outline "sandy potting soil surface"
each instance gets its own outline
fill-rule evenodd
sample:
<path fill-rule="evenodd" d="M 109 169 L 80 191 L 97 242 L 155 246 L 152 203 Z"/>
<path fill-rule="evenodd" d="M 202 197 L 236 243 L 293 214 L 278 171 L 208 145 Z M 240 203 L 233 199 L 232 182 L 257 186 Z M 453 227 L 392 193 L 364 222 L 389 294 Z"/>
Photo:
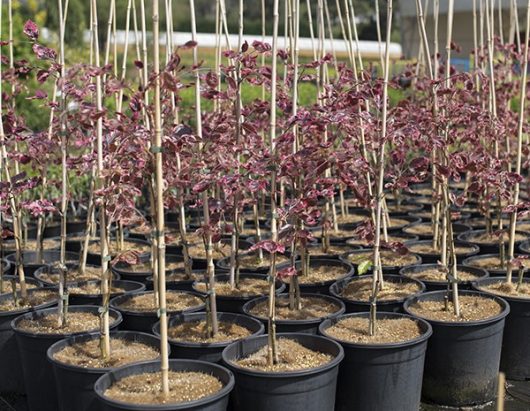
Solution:
<path fill-rule="evenodd" d="M 169 371 L 169 393 L 167 397 L 164 397 L 161 392 L 161 372 L 145 373 L 126 377 L 116 382 L 104 392 L 105 397 L 118 401 L 133 404 L 168 404 L 188 402 L 196 400 L 213 395 L 222 389 L 223 385 L 216 377 L 200 372 L 181 372 Z"/>
<path fill-rule="evenodd" d="M 421 224 L 411 225 L 409 226 L 404 228 L 403 231 L 410 234 L 419 235 L 432 235 L 432 227 L 430 223 L 419 223 Z"/>
<path fill-rule="evenodd" d="M 68 288 L 69 294 L 76 295 L 101 295 L 101 286 L 99 281 L 97 282 L 92 282 L 78 286 L 73 286 Z M 121 294 L 127 291 L 123 288 L 112 285 L 110 290 L 111 294 Z"/>
<path fill-rule="evenodd" d="M 79 268 L 72 268 L 68 270 L 66 278 L 67 282 L 75 282 L 82 281 L 99 280 L 101 277 L 101 268 L 97 267 L 87 266 L 84 273 L 82 275 Z M 58 284 L 60 280 L 60 274 L 57 272 L 42 272 L 39 276 L 40 280 L 55 284 Z"/>
<path fill-rule="evenodd" d="M 500 237 L 484 232 L 474 234 L 468 234 L 466 241 L 481 244 L 496 244 L 500 242 Z M 516 232 L 515 237 L 515 241 L 518 242 L 527 239 L 527 236 Z M 509 242 L 509 233 L 505 232 L 501 235 L 504 242 Z"/>
<path fill-rule="evenodd" d="M 427 300 L 423 301 L 419 301 L 409 307 L 409 310 L 416 315 L 432 320 L 451 322 L 462 322 L 482 320 L 498 315 L 503 310 L 497 302 L 490 298 L 486 298 L 478 296 L 459 295 L 460 305 L 460 317 L 456 317 L 454 314 L 452 299 L 450 298 L 448 304 L 448 310 L 445 309 L 445 304 L 443 300 L 437 301 Z"/>
<path fill-rule="evenodd" d="M 151 262 L 147 261 L 139 264 L 127 265 L 121 265 L 116 268 L 123 272 L 140 273 L 151 273 L 152 271 Z M 170 262 L 166 260 L 166 271 L 179 270 L 184 270 L 185 266 L 183 261 Z"/>
<path fill-rule="evenodd" d="M 362 239 L 358 238 L 351 238 L 346 241 L 346 244 L 354 245 L 367 246 L 370 244 L 366 241 Z M 387 238 L 389 242 L 398 242 L 403 243 L 407 241 L 410 241 L 410 238 L 407 238 L 396 236 L 389 234 Z M 383 237 L 381 237 L 382 242 L 383 241 Z"/>
<path fill-rule="evenodd" d="M 446 273 L 440 268 L 433 267 L 433 268 L 426 269 L 419 272 L 410 272 L 406 274 L 407 277 L 417 279 L 421 281 L 432 281 L 443 282 L 447 281 Z M 459 282 L 466 281 L 473 281 L 480 277 L 477 274 L 467 271 L 464 269 L 458 269 L 457 272 Z"/>
<path fill-rule="evenodd" d="M 269 282 L 265 279 L 248 277 L 240 278 L 239 283 L 237 288 L 232 288 L 229 281 L 216 281 L 215 286 L 215 291 L 218 296 L 241 297 L 248 297 L 264 295 L 268 292 L 269 286 Z M 195 285 L 195 288 L 199 291 L 206 292 L 206 285 L 203 281 Z"/>
<path fill-rule="evenodd" d="M 13 289 L 11 280 L 9 279 L 4 279 L 0 290 L 0 294 L 8 293 L 12 293 Z M 26 287 L 28 290 L 31 289 L 39 287 L 37 285 L 32 283 L 26 282 Z M 18 292 L 20 289 L 20 284 L 17 277 L 15 284 L 15 288 Z"/>
<path fill-rule="evenodd" d="M 508 283 L 504 281 L 501 281 L 490 284 L 486 284 L 479 286 L 480 289 L 497 295 L 509 297 L 524 298 L 530 298 L 530 283 L 526 282 L 522 283 L 518 289 L 517 284 L 517 276 L 514 276 L 513 283 Z"/>
<path fill-rule="evenodd" d="M 223 258 L 229 256 L 231 251 L 231 246 L 226 243 L 217 243 L 212 245 L 212 255 L 214 260 L 218 260 Z M 206 259 L 206 253 L 205 246 L 201 243 L 193 244 L 188 247 L 188 251 L 191 258 L 195 258 Z M 244 251 L 240 250 L 240 253 Z"/>
<path fill-rule="evenodd" d="M 0 301 L 0 312 L 13 311 L 19 310 L 25 308 L 37 306 L 58 299 L 58 295 L 56 290 L 42 289 L 41 290 L 33 292 L 28 295 L 28 299 L 22 300 L 19 296 L 17 303 L 19 304 L 15 306 L 15 302 L 12 297 L 6 300 Z"/>
<path fill-rule="evenodd" d="M 506 270 L 506 262 L 503 266 L 498 256 L 492 256 L 485 258 L 479 258 L 471 260 L 468 264 L 471 266 L 486 269 Z M 520 261 L 525 268 L 530 268 L 530 259 L 521 259 Z"/>
<path fill-rule="evenodd" d="M 245 327 L 232 323 L 224 321 L 218 321 L 219 329 L 215 336 L 211 337 L 207 336 L 207 327 L 206 320 L 197 321 L 185 322 L 175 325 L 169 327 L 168 334 L 170 340 L 186 342 L 201 343 L 215 343 L 235 341 L 249 336 L 253 333 Z"/>
<path fill-rule="evenodd" d="M 43 250 L 47 250 L 56 249 L 60 247 L 60 241 L 55 239 L 44 239 L 42 245 Z M 23 245 L 23 250 L 28 251 L 36 251 L 38 243 L 36 240 L 27 240 Z M 5 241 L 3 247 L 5 252 L 10 251 L 15 251 L 16 249 L 15 241 Z"/>
<path fill-rule="evenodd" d="M 264 254 L 264 257 L 261 261 L 257 253 L 247 253 L 239 255 L 239 265 L 241 270 L 250 270 L 264 268 L 270 266 L 270 257 L 266 254 Z M 276 265 L 289 261 L 289 258 L 283 255 L 276 255 Z"/>
<path fill-rule="evenodd" d="M 336 256 L 352 250 L 352 247 L 344 246 L 330 245 L 327 250 L 324 250 L 322 243 L 317 246 L 311 246 L 307 248 L 309 255 L 325 255 Z"/>
<path fill-rule="evenodd" d="M 323 298 L 313 297 L 305 297 L 303 296 L 300 298 L 301 310 L 291 310 L 289 307 L 289 299 L 286 297 L 276 298 L 276 320 L 311 320 L 326 317 L 339 311 L 340 307 L 336 304 Z M 268 301 L 264 300 L 254 306 L 250 311 L 251 314 L 259 317 L 266 318 L 268 315 Z"/>
<path fill-rule="evenodd" d="M 423 243 L 419 244 L 406 245 L 410 252 L 416 253 L 431 254 L 435 254 L 439 255 L 441 252 L 441 250 L 435 250 L 432 244 Z M 457 255 L 467 254 L 474 251 L 476 248 L 469 246 L 455 245 L 455 251 Z"/>
<path fill-rule="evenodd" d="M 417 263 L 418 261 L 415 255 L 409 254 L 401 255 L 394 252 L 390 250 L 381 250 L 380 254 L 381 262 L 382 266 L 402 266 L 411 265 Z M 369 260 L 373 260 L 373 250 L 367 250 L 366 251 L 350 254 L 347 256 L 348 260 L 354 264 L 359 264 L 364 261 Z"/>
<path fill-rule="evenodd" d="M 180 312 L 203 304 L 202 299 L 194 295 L 172 290 L 167 290 L 166 297 L 167 311 L 172 312 Z M 149 292 L 128 298 L 119 305 L 119 309 L 125 309 L 129 311 L 148 313 L 157 311 L 158 306 L 155 302 L 154 292 Z"/>
<path fill-rule="evenodd" d="M 403 299 L 420 291 L 419 285 L 411 281 L 396 282 L 385 280 L 382 289 L 378 292 L 377 299 L 379 301 L 386 301 Z M 345 298 L 358 301 L 369 301 L 372 294 L 372 279 L 370 275 L 370 278 L 358 279 L 349 282 L 339 294 Z"/>
<path fill-rule="evenodd" d="M 268 347 L 264 346 L 259 350 L 248 357 L 237 360 L 235 363 L 241 367 L 263 371 L 272 372 L 284 372 L 304 370 L 318 367 L 328 363 L 334 358 L 330 355 L 318 352 L 307 348 L 295 341 L 287 338 L 278 338 L 277 343 L 278 363 L 271 366 L 268 363 Z"/>
<path fill-rule="evenodd" d="M 334 239 L 349 238 L 355 236 L 355 231 L 353 228 L 352 230 L 342 229 L 339 228 L 337 231 L 330 229 L 328 231 L 328 237 Z M 317 230 L 312 232 L 313 236 L 316 238 L 322 238 L 322 230 Z"/>
<path fill-rule="evenodd" d="M 130 241 L 125 240 L 123 245 L 123 249 L 120 250 L 116 241 L 112 239 L 109 243 L 109 254 L 113 256 L 126 252 L 131 251 L 137 251 L 141 253 L 149 253 L 151 250 L 151 246 L 148 244 L 141 243 Z M 88 247 L 88 252 L 99 255 L 101 252 L 101 248 L 100 243 L 97 241 L 92 243 Z"/>
<path fill-rule="evenodd" d="M 58 318 L 56 310 L 34 319 L 26 318 L 22 320 L 18 323 L 18 328 L 24 331 L 41 334 L 63 334 L 76 333 L 86 331 L 90 331 L 99 329 L 100 322 L 100 318 L 98 314 L 93 312 L 69 312 L 67 315 L 67 324 L 61 327 L 58 324 Z"/>
<path fill-rule="evenodd" d="M 88 368 L 102 368 L 117 367 L 136 362 L 152 360 L 159 357 L 159 350 L 138 341 L 130 340 L 119 338 L 111 337 L 111 353 L 110 357 L 107 361 L 101 356 L 100 339 L 96 338 L 91 340 L 64 347 L 61 351 L 55 353 L 53 358 L 62 363 Z"/>
<path fill-rule="evenodd" d="M 335 281 L 340 278 L 344 276 L 348 273 L 349 269 L 345 267 L 341 266 L 333 265 L 328 266 L 324 265 L 319 265 L 317 266 L 310 266 L 307 275 L 301 275 L 301 270 L 297 271 L 299 275 L 297 277 L 300 284 L 311 284 L 324 282 Z M 290 278 L 288 278 L 284 281 L 287 285 L 290 283 Z"/>
<path fill-rule="evenodd" d="M 359 214 L 350 214 L 352 213 L 345 215 L 339 214 L 341 215 L 337 215 L 337 222 L 338 224 L 357 223 L 370 218 L 370 216 L 369 215 Z"/>
<path fill-rule="evenodd" d="M 408 318 L 390 319 L 377 319 L 376 324 L 376 330 L 374 335 L 370 337 L 369 330 L 369 319 L 360 317 L 347 317 L 340 320 L 332 326 L 326 329 L 326 333 L 334 338 L 344 341 L 361 344 L 379 344 L 404 342 L 421 336 L 422 332 L 417 322 Z"/>

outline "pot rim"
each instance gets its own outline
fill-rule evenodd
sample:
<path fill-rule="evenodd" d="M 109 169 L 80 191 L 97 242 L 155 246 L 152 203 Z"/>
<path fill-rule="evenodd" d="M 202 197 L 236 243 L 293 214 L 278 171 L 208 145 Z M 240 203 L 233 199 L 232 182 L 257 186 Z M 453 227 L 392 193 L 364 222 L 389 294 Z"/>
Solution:
<path fill-rule="evenodd" d="M 276 319 L 274 323 L 284 325 L 307 324 L 317 324 L 331 317 L 343 314 L 346 308 L 344 302 L 334 296 L 324 294 L 310 293 L 303 293 L 303 291 L 299 297 L 307 297 L 320 298 L 324 300 L 330 300 L 339 306 L 339 310 L 326 316 L 317 318 L 301 320 L 283 319 Z M 270 297 L 268 296 L 263 296 L 252 299 L 243 305 L 242 309 L 246 316 L 248 316 L 263 322 L 267 321 L 267 317 L 263 317 L 248 313 L 248 306 L 252 305 L 252 303 L 257 304 L 258 302 L 265 301 Z M 289 296 L 289 294 L 284 293 L 276 296 L 276 299 Z"/>
<path fill-rule="evenodd" d="M 60 338 L 62 339 L 70 337 L 94 332 L 96 329 L 86 330 L 78 332 L 68 333 L 38 333 L 20 329 L 17 324 L 24 318 L 37 313 L 50 312 L 58 309 L 55 307 L 27 312 L 17 317 L 11 321 L 11 328 L 15 333 L 29 338 L 44 339 Z M 85 310 L 89 312 L 92 311 L 99 313 L 101 307 L 90 305 L 73 305 L 68 308 L 70 312 L 73 310 L 82 312 Z M 119 312 L 109 307 L 109 312 L 115 319 L 110 325 L 116 327 L 124 320 Z"/>
<path fill-rule="evenodd" d="M 243 318 L 250 320 L 260 327 L 259 329 L 246 337 L 235 340 L 206 343 L 188 341 L 176 340 L 168 336 L 168 343 L 179 347 L 194 348 L 220 348 L 225 347 L 233 343 L 241 340 L 250 338 L 255 336 L 262 335 L 265 329 L 263 323 L 256 319 L 243 314 L 224 312 L 218 312 L 218 321 L 221 317 Z M 188 313 L 182 313 L 177 315 L 184 315 L 190 317 L 196 317 L 200 319 L 205 318 L 208 314 L 205 312 L 192 312 Z M 159 329 L 160 321 L 157 321 L 152 327 L 151 331 L 155 336 L 160 337 Z M 169 329 L 177 319 L 174 315 L 173 317 L 169 318 L 168 325 Z"/>
<path fill-rule="evenodd" d="M 93 374 L 102 374 L 117 368 L 119 367 L 108 367 L 104 368 L 86 367 L 78 365 L 64 363 L 54 358 L 53 354 L 57 346 L 64 345 L 62 348 L 73 345 L 69 342 L 77 338 L 83 341 L 99 338 L 102 334 L 99 332 L 87 332 L 89 333 L 68 337 L 60 340 L 52 344 L 47 350 L 46 354 L 47 360 L 55 366 L 72 371 L 81 371 L 82 373 Z M 145 332 L 125 330 L 111 330 L 110 335 L 111 337 L 115 336 L 132 335 L 141 335 L 144 337 L 152 338 L 158 340 L 159 344 L 157 346 L 158 350 L 160 347 L 160 337 L 156 335 L 150 334 Z M 169 343 L 168 345 L 168 350 L 170 350 Z M 133 362 L 128 364 L 133 364 L 137 362 Z"/>
<path fill-rule="evenodd" d="M 448 293 L 444 290 L 439 291 L 431 291 L 418 296 L 414 296 L 409 298 L 404 302 L 403 307 L 406 313 L 414 317 L 421 318 L 430 323 L 436 325 L 450 327 L 467 327 L 485 325 L 502 320 L 510 313 L 510 307 L 507 301 L 500 297 L 491 295 L 477 291 L 469 290 L 459 290 L 459 295 L 469 295 L 483 297 L 495 300 L 500 305 L 502 309 L 500 313 L 494 316 L 478 320 L 460 322 L 450 321 L 445 321 L 430 319 L 414 313 L 408 309 L 409 307 L 415 299 L 429 297 L 434 295 Z"/>
<path fill-rule="evenodd" d="M 177 409 L 183 411 L 193 407 L 197 407 L 212 402 L 229 394 L 235 386 L 235 379 L 233 373 L 228 369 L 217 364 L 199 360 L 177 359 L 169 359 L 169 369 L 171 372 L 171 363 L 192 363 L 206 365 L 209 367 L 218 369 L 226 373 L 229 378 L 228 383 L 222 387 L 219 391 L 209 396 L 196 400 L 182 403 L 156 404 L 134 404 L 113 400 L 105 396 L 96 389 L 98 382 L 105 378 L 113 378 L 107 375 L 111 373 L 119 373 L 121 370 L 129 367 L 141 369 L 142 366 L 150 364 L 160 364 L 160 361 L 146 361 L 127 365 L 120 367 L 108 372 L 100 377 L 94 384 L 94 391 L 100 400 L 113 406 L 124 407 L 123 409 L 137 410 L 170 411 Z"/>
<path fill-rule="evenodd" d="M 356 343 L 334 337 L 327 334 L 326 331 L 329 326 L 333 325 L 342 319 L 352 317 L 369 317 L 370 313 L 366 312 L 358 312 L 356 313 L 347 313 L 335 318 L 324 321 L 319 327 L 319 333 L 331 339 L 336 341 L 345 346 L 354 348 L 371 349 L 377 349 L 386 348 L 390 349 L 397 348 L 402 348 L 421 343 L 429 339 L 433 332 L 431 324 L 422 318 L 412 316 L 408 314 L 391 312 L 379 312 L 375 315 L 379 317 L 390 317 L 407 318 L 415 321 L 421 324 L 425 327 L 425 331 L 420 336 L 403 342 L 383 343 L 369 343 L 371 344 Z"/>
<path fill-rule="evenodd" d="M 238 365 L 231 360 L 227 358 L 227 351 L 233 345 L 251 341 L 255 339 L 263 339 L 267 344 L 268 334 L 251 337 L 247 339 L 234 342 L 225 348 L 222 353 L 223 362 L 229 367 L 235 370 L 239 373 L 258 377 L 279 378 L 288 378 L 308 376 L 314 374 L 325 372 L 339 365 L 344 357 L 344 349 L 338 342 L 325 336 L 300 333 L 278 333 L 276 337 L 294 337 L 297 341 L 296 337 L 319 339 L 325 341 L 330 342 L 338 348 L 338 353 L 330 362 L 314 368 L 292 371 L 276 372 L 264 371 L 242 367 Z"/>

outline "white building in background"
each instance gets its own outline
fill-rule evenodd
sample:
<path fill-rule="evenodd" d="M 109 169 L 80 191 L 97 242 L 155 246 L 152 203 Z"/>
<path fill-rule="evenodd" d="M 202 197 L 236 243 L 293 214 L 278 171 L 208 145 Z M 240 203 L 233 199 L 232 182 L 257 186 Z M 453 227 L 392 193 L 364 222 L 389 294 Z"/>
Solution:
<path fill-rule="evenodd" d="M 499 35 L 502 21 L 502 31 L 504 40 L 507 41 L 509 36 L 511 16 L 516 15 L 513 11 L 516 4 L 520 30 L 524 32 L 524 23 L 526 16 L 527 0 L 454 0 L 453 41 L 462 48 L 460 54 L 455 54 L 455 58 L 468 59 L 470 53 L 474 47 L 474 24 L 473 13 L 475 4 L 476 10 L 477 38 L 480 38 L 480 13 L 479 8 L 481 4 L 485 8 L 486 2 L 495 4 L 495 33 Z M 416 0 L 399 0 L 399 8 L 401 20 L 401 41 L 404 58 L 412 58 L 417 57 L 420 43 L 416 6 Z M 439 27 L 438 33 L 439 52 L 444 53 L 447 28 L 447 20 L 448 0 L 439 0 Z M 434 48 L 434 4 L 436 0 L 420 0 L 426 16 L 426 26 L 431 52 Z M 486 27 L 484 22 L 484 36 L 486 36 Z M 428 7 L 424 9 L 427 2 Z"/>

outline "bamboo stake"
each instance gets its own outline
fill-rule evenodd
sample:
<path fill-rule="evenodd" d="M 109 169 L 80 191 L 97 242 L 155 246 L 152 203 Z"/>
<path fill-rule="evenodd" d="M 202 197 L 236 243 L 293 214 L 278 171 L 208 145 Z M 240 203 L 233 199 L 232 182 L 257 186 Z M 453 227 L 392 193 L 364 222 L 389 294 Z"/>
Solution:
<path fill-rule="evenodd" d="M 335 75 L 337 78 L 339 69 L 338 68 L 338 61 L 335 46 L 333 32 L 333 27 L 331 21 L 329 9 L 328 4 L 328 0 L 324 0 L 324 8 L 329 37 L 331 42 L 331 49 L 332 53 L 335 72 Z M 335 207 L 335 201 L 333 204 L 334 204 Z"/>
<path fill-rule="evenodd" d="M 100 331 L 101 335 L 100 339 L 101 353 L 103 358 L 108 359 L 110 356 L 109 305 L 109 292 L 110 288 L 108 274 L 109 248 L 108 244 L 105 203 L 104 202 L 99 206 L 100 237 L 101 253 L 101 292 L 103 299 L 102 303 Z M 98 189 L 104 188 L 105 183 L 103 173 L 104 166 L 103 159 L 103 119 L 99 115 L 96 124 L 97 178 L 97 185 Z M 98 32 L 97 5 L 97 0 L 92 0 L 92 5 L 94 13 L 92 25 L 95 39 L 94 48 L 95 66 L 100 67 Z M 102 92 L 102 81 L 101 74 L 95 75 L 96 87 L 96 108 L 100 113 L 103 109 Z"/>
<path fill-rule="evenodd" d="M 373 273 L 372 292 L 370 308 L 370 335 L 375 335 L 376 309 L 377 295 L 382 274 L 380 255 L 382 208 L 382 204 L 384 193 L 384 173 L 385 151 L 385 142 L 387 130 L 388 94 L 388 81 L 390 68 L 389 55 L 389 50 L 392 22 L 392 14 L 393 4 L 392 0 L 388 0 L 387 7 L 387 24 L 386 43 L 384 64 L 382 65 L 383 71 L 383 89 L 382 104 L 381 127 L 381 137 L 382 141 L 378 150 L 377 192 L 376 201 L 376 218 L 373 261 Z"/>
<path fill-rule="evenodd" d="M 216 335 L 218 331 L 218 325 L 217 310 L 215 288 L 215 267 L 213 263 L 212 248 L 212 236 L 209 229 L 205 236 L 205 241 L 207 265 L 208 288 L 210 315 L 209 323 L 211 324 L 210 335 Z M 200 86 L 200 76 L 197 69 L 195 72 L 195 112 L 197 133 L 200 142 L 202 137 L 202 118 L 201 109 Z M 208 199 L 208 190 L 205 190 L 202 197 L 203 205 L 204 225 L 210 226 L 210 219 Z M 192 39 L 194 42 L 196 39 L 195 5 L 194 0 L 190 0 L 191 23 Z M 193 50 L 193 55 L 194 65 L 197 65 L 198 61 L 197 46 Z M 199 149 L 202 153 L 202 143 L 199 143 Z M 221 0 L 221 5 L 224 3 Z"/>
<path fill-rule="evenodd" d="M 168 340 L 168 328 L 167 319 L 166 296 L 165 261 L 165 244 L 164 231 L 165 227 L 164 216 L 163 187 L 164 187 L 163 172 L 162 143 L 160 72 L 159 25 L 159 0 L 153 0 L 152 5 L 153 36 L 154 36 L 153 52 L 154 86 L 155 84 L 154 97 L 154 130 L 152 144 L 152 148 L 155 158 L 156 205 L 156 232 L 158 257 L 157 260 L 158 264 L 156 268 L 158 272 L 159 292 L 160 343 L 161 358 L 162 394 L 166 397 L 169 393 L 169 375 Z"/>
<path fill-rule="evenodd" d="M 317 61 L 317 53 L 315 43 L 313 25 L 312 17 L 311 4 L 311 0 L 306 0 L 307 13 L 308 17 L 308 22 L 310 34 L 312 48 L 313 56 L 313 60 Z"/>
<path fill-rule="evenodd" d="M 66 126 L 64 118 L 66 107 L 66 103 L 64 90 L 61 90 L 61 109 L 62 111 L 60 120 L 61 170 L 61 190 L 62 194 L 61 199 L 61 220 L 60 263 L 59 267 L 60 273 L 58 311 L 58 324 L 61 328 L 66 322 L 67 295 L 64 291 L 65 286 L 66 266 L 65 256 L 66 254 L 65 246 L 66 242 L 66 224 L 68 187 L 67 162 L 67 145 Z M 62 0 L 58 0 L 60 41 L 60 77 L 65 78 L 65 47 L 64 43 L 65 23 L 63 19 L 63 9 Z"/>
<path fill-rule="evenodd" d="M 132 0 L 128 0 L 126 15 L 125 40 L 123 56 L 121 69 L 121 73 L 120 80 L 123 82 L 125 79 L 127 64 L 127 56 L 129 44 L 130 15 L 131 15 L 132 4 Z M 124 92 L 122 87 L 119 92 L 118 98 L 117 111 L 121 113 L 122 109 L 123 100 L 123 96 Z"/>
<path fill-rule="evenodd" d="M 270 115 L 270 139 L 271 155 L 274 160 L 276 157 L 276 105 L 277 65 L 278 35 L 278 22 L 279 18 L 278 5 L 279 0 L 274 0 L 273 7 L 273 26 L 272 43 L 271 92 Z M 270 365 L 274 364 L 278 362 L 278 356 L 276 344 L 275 294 L 276 260 L 275 254 L 271 254 L 271 265 L 269 275 L 268 323 L 268 361 Z M 278 240 L 277 223 L 276 191 L 277 187 L 277 175 L 275 169 L 271 173 L 271 234 L 273 242 Z"/>
<path fill-rule="evenodd" d="M 384 60 L 383 53 L 381 45 L 382 45 L 382 41 L 381 28 L 380 21 L 379 0 L 374 1 L 375 5 L 375 9 L 376 27 L 377 36 L 379 51 L 379 57 L 381 66 L 381 70 L 384 70 L 383 65 L 384 67 Z M 388 26 L 387 29 L 388 31 Z"/>
<path fill-rule="evenodd" d="M 523 68 L 521 76 L 520 88 L 518 120 L 517 137 L 516 166 L 515 173 L 521 174 L 522 152 L 523 128 L 525 116 L 525 105 L 527 86 L 527 79 L 529 51 L 530 31 L 530 0 L 527 1 L 527 9 L 524 56 Z M 510 285 L 512 281 L 512 277 L 515 240 L 515 235 L 517 219 L 517 211 L 513 211 L 510 215 L 509 237 L 508 250 L 508 259 L 506 281 Z M 512 205 L 515 206 L 519 203 L 520 184 L 517 179 L 514 187 Z"/>
<path fill-rule="evenodd" d="M 27 298 L 27 289 L 22 257 L 22 239 L 21 226 L 19 223 L 19 213 L 17 204 L 13 195 L 9 195 L 9 204 L 12 216 L 16 255 L 16 269 L 19 280 L 21 298 L 24 300 Z M 5 142 L 5 135 L 2 116 L 0 114 L 0 140 L 1 150 L 0 165 L 5 174 L 6 181 L 11 183 L 11 174 L 9 169 L 8 158 Z M 2 69 L 0 64 L 0 113 L 4 112 L 3 111 L 2 74 Z M 2 7 L 0 7 L 0 35 L 2 31 Z M 0 60 L 1 58 L 1 47 L 0 49 Z M 14 295 L 16 296 L 16 291 Z"/>

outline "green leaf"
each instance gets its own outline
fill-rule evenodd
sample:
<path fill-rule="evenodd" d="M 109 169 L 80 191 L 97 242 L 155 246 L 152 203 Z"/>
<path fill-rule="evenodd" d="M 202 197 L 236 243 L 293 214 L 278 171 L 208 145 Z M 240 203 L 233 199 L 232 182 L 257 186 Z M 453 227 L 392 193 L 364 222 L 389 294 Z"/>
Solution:
<path fill-rule="evenodd" d="M 358 275 L 362 275 L 369 271 L 372 266 L 372 261 L 370 260 L 363 260 L 358 266 L 357 273 Z"/>

